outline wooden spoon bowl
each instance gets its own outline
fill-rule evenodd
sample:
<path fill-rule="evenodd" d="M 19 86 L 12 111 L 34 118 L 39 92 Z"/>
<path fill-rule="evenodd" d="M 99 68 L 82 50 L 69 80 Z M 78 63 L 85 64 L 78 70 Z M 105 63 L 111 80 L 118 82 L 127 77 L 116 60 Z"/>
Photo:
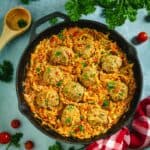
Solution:
<path fill-rule="evenodd" d="M 26 9 L 22 7 L 16 7 L 12 9 L 7 12 L 4 19 L 4 24 L 2 34 L 0 38 L 0 50 L 2 50 L 2 49 L 10 40 L 24 32 L 30 27 L 31 23 L 31 16 L 30 12 Z"/>

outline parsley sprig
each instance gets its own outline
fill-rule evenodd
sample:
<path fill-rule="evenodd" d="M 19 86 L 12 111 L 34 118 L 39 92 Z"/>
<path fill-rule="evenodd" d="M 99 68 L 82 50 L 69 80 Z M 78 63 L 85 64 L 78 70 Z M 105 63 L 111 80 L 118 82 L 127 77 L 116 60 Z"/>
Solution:
<path fill-rule="evenodd" d="M 11 81 L 12 80 L 13 72 L 13 66 L 11 62 L 6 60 L 5 59 L 1 65 L 0 63 L 0 80 L 7 82 Z"/>
<path fill-rule="evenodd" d="M 56 143 L 50 146 L 49 146 L 48 150 L 64 150 L 64 149 L 61 143 L 57 141 L 56 142 Z M 82 147 L 78 149 L 74 149 L 76 148 L 73 146 L 68 149 L 69 150 L 84 150 L 85 148 L 85 146 Z"/>
<path fill-rule="evenodd" d="M 23 137 L 23 133 L 17 133 L 13 135 L 12 134 L 11 141 L 8 145 L 6 149 L 7 150 L 11 147 L 9 146 L 13 146 L 12 145 L 16 147 L 17 148 L 21 147 L 20 146 L 20 143 L 19 143 L 22 137 Z"/>
<path fill-rule="evenodd" d="M 99 6 L 103 8 L 103 14 L 106 19 L 106 23 L 108 24 L 111 29 L 113 29 L 117 26 L 123 25 L 127 18 L 128 19 L 133 22 L 134 21 L 136 20 L 137 12 L 139 9 L 144 8 L 146 9 L 149 15 L 150 15 L 150 0 L 85 0 L 87 1 L 79 0 L 68 0 L 65 4 L 65 8 L 67 12 L 68 15 L 72 21 L 78 21 L 82 15 L 86 15 L 94 12 L 95 10 L 95 6 Z"/>

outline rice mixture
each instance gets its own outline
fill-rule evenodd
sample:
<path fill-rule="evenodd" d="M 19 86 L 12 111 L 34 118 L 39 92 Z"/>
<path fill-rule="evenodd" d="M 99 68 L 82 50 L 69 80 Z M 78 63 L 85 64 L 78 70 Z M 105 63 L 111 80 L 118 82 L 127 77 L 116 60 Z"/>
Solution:
<path fill-rule="evenodd" d="M 52 35 L 50 38 L 44 39 L 37 45 L 34 51 L 31 55 L 30 63 L 28 64 L 26 78 L 23 84 L 24 88 L 24 97 L 30 107 L 36 118 L 40 119 L 43 125 L 47 125 L 58 133 L 66 137 L 75 137 L 81 139 L 90 138 L 108 131 L 128 109 L 136 88 L 133 71 L 133 64 L 128 62 L 126 55 L 121 50 L 117 44 L 109 39 L 108 35 L 97 31 L 93 29 L 73 27 L 71 28 L 66 28 L 56 35 Z"/>

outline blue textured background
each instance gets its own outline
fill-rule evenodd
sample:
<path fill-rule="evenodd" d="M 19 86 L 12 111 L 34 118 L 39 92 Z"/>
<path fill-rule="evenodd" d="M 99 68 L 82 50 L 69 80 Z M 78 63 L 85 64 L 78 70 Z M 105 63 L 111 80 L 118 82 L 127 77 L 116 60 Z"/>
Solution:
<path fill-rule="evenodd" d="M 24 136 L 21 141 L 21 148 L 18 150 L 23 150 L 23 144 L 25 140 L 30 139 L 34 141 L 36 145 L 35 150 L 48 150 L 48 146 L 54 143 L 56 141 L 48 137 L 43 134 L 34 127 L 18 110 L 18 106 L 15 86 L 15 82 L 16 70 L 20 57 L 28 43 L 30 35 L 30 29 L 29 31 L 7 44 L 3 50 L 0 54 L 0 63 L 5 59 L 10 60 L 13 64 L 14 68 L 14 72 L 13 81 L 10 83 L 5 83 L 0 81 L 0 131 L 6 130 L 12 132 L 10 133 L 14 133 L 17 131 L 10 127 L 10 121 L 14 118 L 19 118 L 22 122 L 22 126 L 18 131 L 24 132 Z M 39 18 L 52 12 L 57 11 L 65 12 L 64 7 L 65 0 L 41 0 L 33 1 L 28 5 L 22 5 L 19 0 L 0 0 L 0 34 L 3 27 L 3 19 L 6 12 L 12 7 L 21 5 L 25 7 L 31 11 L 33 19 L 33 22 Z M 144 78 L 144 83 L 142 95 L 141 99 L 147 96 L 149 96 L 150 90 L 150 39 L 144 43 L 137 46 L 135 46 L 137 50 L 138 56 L 140 60 L 143 72 Z M 133 23 L 128 21 L 122 26 L 115 29 L 119 32 L 130 42 L 131 38 L 139 32 L 144 31 L 150 35 L 150 23 L 144 21 L 144 17 L 146 16 L 146 11 L 141 9 L 138 13 L 137 20 Z M 87 16 L 83 16 L 83 18 L 98 21 L 105 23 L 105 19 L 100 16 L 101 12 L 101 8 L 97 8 L 95 13 Z M 62 143 L 66 149 L 71 144 Z M 5 150 L 5 146 L 0 145 L 0 150 Z M 14 150 L 17 149 L 13 147 L 9 150 Z M 80 147 L 82 145 L 76 145 L 76 147 Z M 48 26 L 47 24 L 41 28 Z"/>

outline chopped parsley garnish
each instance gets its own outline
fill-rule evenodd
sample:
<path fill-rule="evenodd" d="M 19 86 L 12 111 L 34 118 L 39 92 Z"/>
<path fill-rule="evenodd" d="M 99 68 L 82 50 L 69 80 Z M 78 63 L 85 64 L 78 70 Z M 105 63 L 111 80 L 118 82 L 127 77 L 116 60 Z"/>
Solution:
<path fill-rule="evenodd" d="M 105 99 L 107 100 L 104 100 L 102 106 L 106 107 L 109 106 L 109 100 Z"/>
<path fill-rule="evenodd" d="M 84 116 L 82 115 L 80 115 L 80 119 L 83 120 L 84 118 Z"/>
<path fill-rule="evenodd" d="M 89 49 L 91 46 L 90 45 L 86 45 L 86 49 Z"/>
<path fill-rule="evenodd" d="M 75 107 L 72 105 L 68 105 L 67 108 L 69 110 L 71 110 Z"/>
<path fill-rule="evenodd" d="M 83 68 L 87 66 L 88 65 L 84 62 L 81 63 Z"/>
<path fill-rule="evenodd" d="M 58 35 L 59 39 L 63 40 L 62 39 L 64 38 L 63 33 L 63 29 L 61 32 L 60 31 Z"/>
<path fill-rule="evenodd" d="M 91 74 L 90 77 L 93 77 L 91 78 L 95 77 L 96 74 Z"/>
<path fill-rule="evenodd" d="M 86 73 L 84 74 L 83 75 L 84 80 L 88 80 L 89 78 L 89 77 Z"/>
<path fill-rule="evenodd" d="M 50 24 L 55 25 L 58 21 L 59 20 L 55 17 L 51 19 L 50 18 L 49 23 L 52 23 Z"/>
<path fill-rule="evenodd" d="M 79 93 L 78 92 L 78 96 L 81 96 L 83 94 Z"/>
<path fill-rule="evenodd" d="M 23 27 L 27 26 L 27 21 L 26 21 L 23 19 L 19 19 L 17 23 L 20 29 L 21 28 L 25 28 Z"/>
<path fill-rule="evenodd" d="M 80 131 L 84 131 L 84 127 L 81 125 L 80 124 L 79 129 Z"/>
<path fill-rule="evenodd" d="M 48 73 L 52 72 L 50 71 L 52 70 L 48 67 L 46 71 Z"/>
<path fill-rule="evenodd" d="M 38 74 L 42 71 L 41 70 L 38 66 L 36 69 L 36 73 Z"/>
<path fill-rule="evenodd" d="M 67 87 L 65 87 L 63 91 L 66 93 L 68 93 L 69 92 Z"/>
<path fill-rule="evenodd" d="M 11 81 L 12 80 L 13 72 L 13 65 L 11 64 L 12 63 L 6 60 L 4 60 L 2 65 L 1 63 L 0 66 L 0 80 L 7 82 Z"/>
<path fill-rule="evenodd" d="M 70 124 L 71 122 L 71 118 L 67 118 L 65 121 L 66 124 Z"/>
<path fill-rule="evenodd" d="M 119 95 L 122 96 L 123 96 L 123 92 L 119 92 Z"/>
<path fill-rule="evenodd" d="M 48 101 L 50 100 L 46 99 L 45 100 L 45 105 L 48 106 Z"/>
<path fill-rule="evenodd" d="M 59 87 L 62 85 L 63 81 L 64 80 L 59 80 L 61 81 L 58 81 L 56 85 Z"/>
<path fill-rule="evenodd" d="M 108 82 L 107 86 L 108 90 L 113 90 L 115 87 L 115 82 L 113 81 L 109 81 L 111 82 Z"/>
<path fill-rule="evenodd" d="M 56 51 L 55 56 L 58 57 L 62 55 L 62 52 L 60 51 Z"/>

